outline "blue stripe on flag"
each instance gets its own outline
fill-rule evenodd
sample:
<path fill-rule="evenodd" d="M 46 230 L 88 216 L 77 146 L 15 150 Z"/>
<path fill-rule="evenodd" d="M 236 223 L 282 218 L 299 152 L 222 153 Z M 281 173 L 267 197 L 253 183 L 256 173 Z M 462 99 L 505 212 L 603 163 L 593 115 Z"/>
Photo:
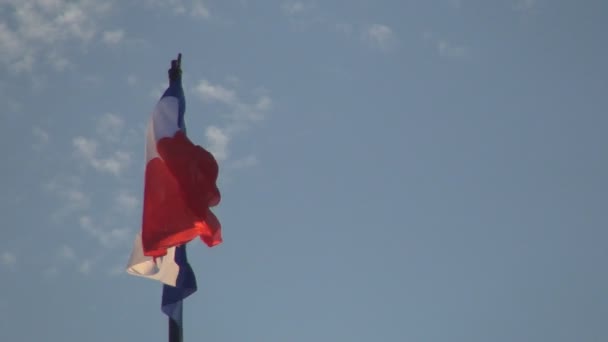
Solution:
<path fill-rule="evenodd" d="M 161 310 L 168 316 L 182 326 L 182 300 L 194 293 L 197 289 L 197 287 L 195 275 L 187 259 L 186 250 L 186 244 L 176 247 L 175 254 L 175 261 L 179 266 L 179 271 L 175 287 L 167 285 L 163 285 L 163 289 Z"/>
<path fill-rule="evenodd" d="M 161 98 L 166 97 L 176 97 L 178 100 L 178 126 L 185 134 L 186 132 L 185 122 L 184 118 L 186 107 L 186 102 L 181 80 L 181 78 L 178 79 L 174 81 L 171 81 L 169 87 L 165 91 Z"/>

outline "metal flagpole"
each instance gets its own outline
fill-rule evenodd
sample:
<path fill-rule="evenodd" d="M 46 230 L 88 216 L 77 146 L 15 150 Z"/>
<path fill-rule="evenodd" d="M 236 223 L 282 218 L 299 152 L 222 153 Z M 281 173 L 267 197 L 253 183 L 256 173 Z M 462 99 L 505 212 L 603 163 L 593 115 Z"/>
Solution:
<path fill-rule="evenodd" d="M 168 319 L 168 333 L 169 331 L 168 340 L 170 342 L 183 342 L 183 320 L 181 325 L 170 317 Z M 178 304 L 178 309 L 179 311 L 178 316 L 184 318 L 182 317 L 183 311 L 183 305 L 181 302 L 179 306 Z"/>
<path fill-rule="evenodd" d="M 168 342 L 183 342 L 183 302 L 181 299 L 177 304 L 172 318 L 170 315 L 168 318 Z M 183 56 L 179 52 L 177 59 L 171 61 L 171 67 L 168 73 L 169 78 L 170 82 L 179 79 L 181 76 L 181 57 Z M 179 322 L 173 319 L 174 318 L 178 318 Z"/>

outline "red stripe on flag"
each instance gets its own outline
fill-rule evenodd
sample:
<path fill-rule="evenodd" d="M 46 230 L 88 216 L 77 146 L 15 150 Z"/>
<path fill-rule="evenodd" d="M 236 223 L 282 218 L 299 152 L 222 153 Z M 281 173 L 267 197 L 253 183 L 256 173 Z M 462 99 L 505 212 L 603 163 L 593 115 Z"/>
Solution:
<path fill-rule="evenodd" d="M 156 257 L 165 255 L 168 248 L 186 243 L 198 236 L 209 246 L 214 246 L 222 242 L 220 222 L 209 208 L 219 204 L 221 196 L 216 184 L 218 173 L 218 165 L 213 155 L 201 147 L 193 144 L 182 131 L 178 131 L 173 138 L 163 138 L 157 142 L 157 148 L 160 158 L 154 158 L 146 164 L 145 178 L 142 241 L 145 255 Z"/>

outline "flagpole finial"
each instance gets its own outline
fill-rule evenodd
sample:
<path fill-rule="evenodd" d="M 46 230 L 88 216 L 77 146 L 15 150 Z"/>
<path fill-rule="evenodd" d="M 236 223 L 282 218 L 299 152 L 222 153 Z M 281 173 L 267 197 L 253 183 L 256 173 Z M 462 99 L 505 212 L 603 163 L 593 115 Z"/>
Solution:
<path fill-rule="evenodd" d="M 182 54 L 178 52 L 178 56 L 176 60 L 172 60 L 171 63 L 171 67 L 168 71 L 168 74 L 170 82 L 180 79 L 182 74 L 181 65 L 181 60 Z"/>

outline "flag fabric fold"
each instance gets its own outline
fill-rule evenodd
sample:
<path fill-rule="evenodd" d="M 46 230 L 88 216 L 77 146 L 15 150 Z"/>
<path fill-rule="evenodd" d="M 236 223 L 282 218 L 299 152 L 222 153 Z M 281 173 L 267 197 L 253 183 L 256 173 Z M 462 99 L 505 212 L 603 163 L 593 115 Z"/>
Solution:
<path fill-rule="evenodd" d="M 146 162 L 144 192 L 142 232 L 142 243 L 144 255 L 156 257 L 165 255 L 168 248 L 188 242 L 199 236 L 209 247 L 221 243 L 221 225 L 210 209 L 220 202 L 220 194 L 216 184 L 218 173 L 218 165 L 213 155 L 201 147 L 193 144 L 187 136 L 184 121 L 185 99 L 180 79 L 172 82 L 161 98 L 153 112 L 146 134 Z"/>
<path fill-rule="evenodd" d="M 192 269 L 188 262 L 186 252 L 186 245 L 181 245 L 175 249 L 174 259 L 180 270 L 176 279 L 176 284 L 173 286 L 167 284 L 163 285 L 163 291 L 161 309 L 164 313 L 176 322 L 182 322 L 182 301 L 197 290 L 196 278 Z"/>

